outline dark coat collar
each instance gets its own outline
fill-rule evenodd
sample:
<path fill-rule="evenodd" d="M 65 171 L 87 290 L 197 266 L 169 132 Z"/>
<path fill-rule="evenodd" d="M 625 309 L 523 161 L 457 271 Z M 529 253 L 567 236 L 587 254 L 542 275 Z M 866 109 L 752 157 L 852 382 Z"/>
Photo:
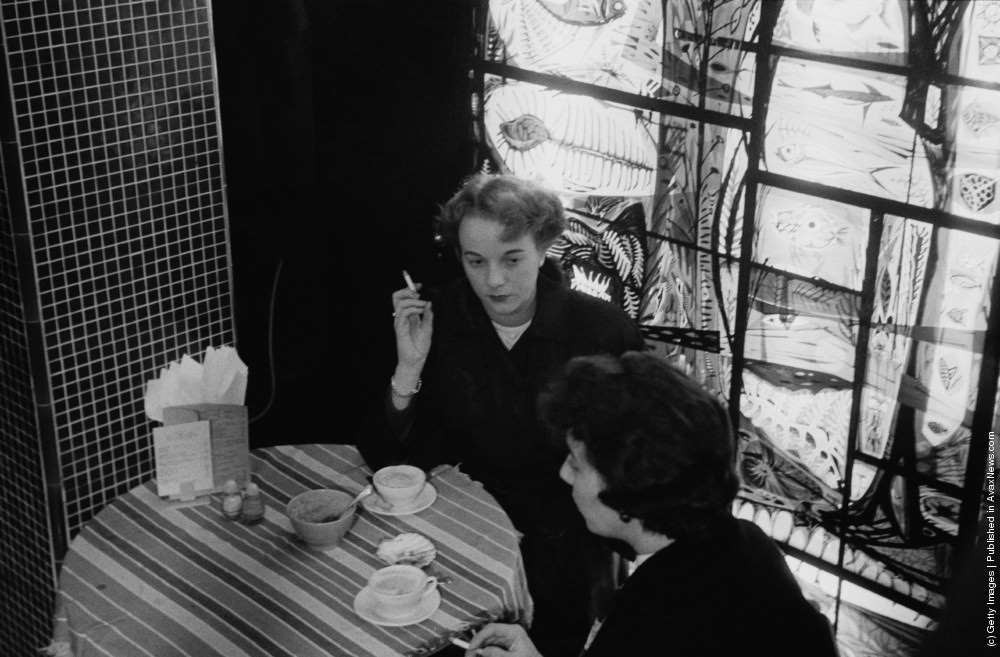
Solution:
<path fill-rule="evenodd" d="M 529 331 L 533 337 L 556 341 L 565 341 L 569 328 L 566 321 L 570 295 L 562 280 L 556 264 L 549 260 L 543 266 L 538 278 L 536 295 L 537 299 L 536 310 Z M 462 333 L 466 332 L 495 331 L 483 306 L 466 278 L 463 277 L 449 285 L 442 296 L 446 298 L 455 295 L 453 311 L 445 310 L 442 319 L 442 326 L 446 331 Z M 550 266 L 556 270 L 554 279 Z"/>

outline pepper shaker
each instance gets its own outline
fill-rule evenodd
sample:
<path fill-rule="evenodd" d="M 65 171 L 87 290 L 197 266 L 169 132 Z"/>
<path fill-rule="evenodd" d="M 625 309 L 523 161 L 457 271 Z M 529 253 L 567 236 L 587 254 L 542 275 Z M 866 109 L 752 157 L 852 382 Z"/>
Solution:
<path fill-rule="evenodd" d="M 234 479 L 228 479 L 223 486 L 222 509 L 223 516 L 227 519 L 232 520 L 238 520 L 242 512 L 243 500 L 238 484 Z"/>
<path fill-rule="evenodd" d="M 264 502 L 258 485 L 254 482 L 250 482 L 245 486 L 241 520 L 245 524 L 256 524 L 263 520 L 264 516 Z"/>

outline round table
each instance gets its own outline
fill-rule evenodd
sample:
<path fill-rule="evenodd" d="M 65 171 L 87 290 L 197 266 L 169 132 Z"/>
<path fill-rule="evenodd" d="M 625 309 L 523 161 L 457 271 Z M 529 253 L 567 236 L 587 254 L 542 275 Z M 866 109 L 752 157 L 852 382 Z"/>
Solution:
<path fill-rule="evenodd" d="M 292 496 L 307 489 L 333 487 L 357 493 L 372 474 L 352 445 L 313 444 L 271 447 L 251 451 L 251 478 L 261 486 L 267 507 L 262 523 L 248 526 L 222 517 L 219 494 L 188 504 L 161 500 L 151 480 L 111 502 L 74 537 L 62 566 L 53 644 L 77 657 L 102 656 L 297 657 L 317 656 L 358 657 L 369 655 L 389 657 L 430 655 L 447 645 L 452 637 L 467 638 L 475 628 L 493 619 L 530 623 L 532 607 L 518 545 L 519 535 L 493 497 L 458 469 L 443 465 L 430 474 L 437 496 L 431 506 L 412 515 L 386 516 L 359 506 L 359 517 L 350 532 L 338 546 L 321 550 L 304 545 L 294 534 L 283 509 Z M 400 628 L 367 621 L 356 613 L 352 603 L 372 572 L 383 565 L 375 556 L 379 542 L 404 532 L 420 532 L 434 543 L 438 556 L 426 569 L 440 579 L 440 606 L 427 620 Z"/>

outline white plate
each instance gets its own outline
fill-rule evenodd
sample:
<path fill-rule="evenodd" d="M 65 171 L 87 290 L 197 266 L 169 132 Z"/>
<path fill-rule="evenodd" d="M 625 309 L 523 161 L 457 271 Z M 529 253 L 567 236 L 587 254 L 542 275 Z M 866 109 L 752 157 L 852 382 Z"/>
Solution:
<path fill-rule="evenodd" d="M 376 493 L 362 498 L 361 505 L 367 510 L 378 515 L 396 516 L 407 515 L 419 512 L 431 506 L 437 498 L 436 488 L 428 482 L 411 504 L 405 507 L 391 507 Z"/>
<path fill-rule="evenodd" d="M 370 590 L 366 585 L 356 596 L 352 605 L 356 613 L 366 620 L 375 624 L 386 626 L 403 626 L 422 622 L 434 614 L 437 610 L 441 601 L 440 593 L 435 588 L 424 596 L 419 604 L 410 615 L 402 618 L 384 618 L 376 611 L 374 598 L 371 594 Z"/>

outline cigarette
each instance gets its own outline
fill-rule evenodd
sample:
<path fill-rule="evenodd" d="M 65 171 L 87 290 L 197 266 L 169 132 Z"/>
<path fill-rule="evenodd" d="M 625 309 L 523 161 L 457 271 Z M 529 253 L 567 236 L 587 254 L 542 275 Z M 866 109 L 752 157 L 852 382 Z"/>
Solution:
<path fill-rule="evenodd" d="M 402 270 L 402 274 L 406 284 L 409 289 L 414 292 L 418 291 L 412 279 L 406 270 Z"/>
<path fill-rule="evenodd" d="M 451 643 L 461 649 L 465 650 L 469 650 L 469 643 L 463 640 L 456 637 L 451 638 Z"/>

